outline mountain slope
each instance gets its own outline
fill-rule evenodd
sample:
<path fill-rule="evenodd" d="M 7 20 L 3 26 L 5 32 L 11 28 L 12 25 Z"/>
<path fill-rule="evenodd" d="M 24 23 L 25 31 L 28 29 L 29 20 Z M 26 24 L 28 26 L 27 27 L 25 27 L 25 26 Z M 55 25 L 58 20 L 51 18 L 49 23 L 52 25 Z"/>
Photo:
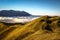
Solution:
<path fill-rule="evenodd" d="M 20 11 L 8 10 L 3 10 L 1 11 L 0 12 L 0 16 L 5 17 L 11 17 L 22 16 L 28 16 L 32 15 L 24 11 Z"/>
<path fill-rule="evenodd" d="M 12 28 L 13 29 L 15 30 L 11 30 L 9 33 L 7 30 L 8 34 L 4 37 L 2 39 L 0 35 L 0 38 L 3 40 L 60 40 L 60 33 L 59 35 L 60 31 L 60 17 L 57 17 L 53 16 L 55 17 L 51 16 L 53 17 L 48 16 L 45 16 L 38 18 L 22 26 L 18 26 L 14 28 L 16 29 Z M 54 21 L 53 22 L 53 20 L 54 20 Z"/>

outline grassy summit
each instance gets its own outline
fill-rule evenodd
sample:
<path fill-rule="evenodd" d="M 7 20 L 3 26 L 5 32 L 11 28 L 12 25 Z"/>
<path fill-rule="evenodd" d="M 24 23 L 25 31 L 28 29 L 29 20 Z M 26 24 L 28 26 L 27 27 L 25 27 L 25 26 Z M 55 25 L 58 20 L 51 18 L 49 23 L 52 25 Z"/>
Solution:
<path fill-rule="evenodd" d="M 36 19 L 28 23 L 23 25 L 22 24 L 15 24 L 15 25 L 10 26 L 6 29 L 7 25 L 4 26 L 2 26 L 2 28 L 1 29 L 3 29 L 3 27 L 5 28 L 5 31 L 4 30 L 2 30 L 3 32 L 0 32 L 0 40 L 60 40 L 60 16 L 42 16 L 42 17 Z M 2 24 L 0 24 L 1 26 Z M 4 24 L 3 24 L 4 25 Z M 6 26 L 6 27 L 5 26 Z"/>

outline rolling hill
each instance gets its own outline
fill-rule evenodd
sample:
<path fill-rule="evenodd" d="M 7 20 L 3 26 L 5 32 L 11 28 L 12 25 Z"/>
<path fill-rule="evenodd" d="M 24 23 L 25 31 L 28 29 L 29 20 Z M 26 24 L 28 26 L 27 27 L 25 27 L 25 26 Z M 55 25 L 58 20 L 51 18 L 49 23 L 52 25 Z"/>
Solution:
<path fill-rule="evenodd" d="M 3 27 L 5 27 L 5 29 L 4 30 L 2 30 L 3 32 L 0 32 L 0 40 L 60 40 L 60 16 L 42 16 L 42 17 L 38 18 L 28 23 L 27 23 L 23 25 L 22 24 L 15 24 L 15 25 L 10 26 L 6 29 L 7 26 L 8 26 L 2 23 L 2 24 L 0 24 L 0 25 L 5 25 L 5 26 L 1 26 L 0 28 L 3 29 Z M 6 26 L 6 27 L 5 27 Z M 1 27 L 2 27 L 2 28 Z"/>

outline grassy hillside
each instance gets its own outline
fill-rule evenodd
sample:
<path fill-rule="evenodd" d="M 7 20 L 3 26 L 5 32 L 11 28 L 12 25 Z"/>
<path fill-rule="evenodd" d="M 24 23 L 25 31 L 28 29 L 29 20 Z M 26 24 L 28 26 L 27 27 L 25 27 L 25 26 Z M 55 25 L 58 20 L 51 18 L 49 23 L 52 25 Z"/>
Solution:
<path fill-rule="evenodd" d="M 30 22 L 23 25 L 21 24 L 17 24 L 13 25 L 11 24 L 7 26 L 6 24 L 0 23 L 1 27 L 0 28 L 1 29 L 0 36 L 0 40 L 60 40 L 60 16 L 43 16 L 41 17 L 36 19 Z M 10 25 L 11 25 L 11 26 L 10 27 Z"/>

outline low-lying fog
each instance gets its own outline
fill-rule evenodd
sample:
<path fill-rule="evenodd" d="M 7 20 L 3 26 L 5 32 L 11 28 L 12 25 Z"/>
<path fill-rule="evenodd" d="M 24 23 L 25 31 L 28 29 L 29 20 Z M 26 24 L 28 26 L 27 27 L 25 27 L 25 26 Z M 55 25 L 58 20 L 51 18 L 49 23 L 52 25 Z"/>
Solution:
<path fill-rule="evenodd" d="M 20 17 L 0 17 L 0 22 L 11 23 L 24 23 L 29 22 L 41 16 L 22 16 Z"/>

